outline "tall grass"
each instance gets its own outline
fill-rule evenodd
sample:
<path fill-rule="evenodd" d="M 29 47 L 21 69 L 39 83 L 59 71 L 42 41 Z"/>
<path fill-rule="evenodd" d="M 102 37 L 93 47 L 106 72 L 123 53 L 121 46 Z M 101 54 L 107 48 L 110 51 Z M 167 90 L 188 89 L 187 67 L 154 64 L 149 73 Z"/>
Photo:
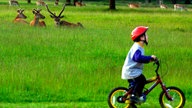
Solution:
<path fill-rule="evenodd" d="M 89 4 L 85 7 L 75 7 L 67 6 L 64 12 L 65 17 L 64 19 L 73 23 L 80 22 L 84 25 L 84 29 L 79 28 L 75 29 L 67 28 L 56 28 L 46 9 L 42 7 L 42 12 L 46 17 L 45 21 L 47 25 L 45 28 L 31 27 L 27 25 L 13 24 L 12 21 L 16 15 L 17 7 L 10 7 L 6 5 L 1 5 L 0 13 L 0 66 L 1 64 L 0 73 L 0 102 L 7 102 L 15 103 L 26 102 L 65 102 L 69 103 L 90 102 L 100 102 L 101 104 L 95 106 L 106 106 L 107 97 L 111 89 L 118 86 L 127 86 L 127 81 L 121 80 L 121 70 L 124 60 L 129 49 L 133 43 L 130 38 L 130 33 L 133 28 L 139 25 L 149 26 L 149 45 L 145 47 L 146 54 L 148 55 L 153 54 L 160 58 L 162 63 L 161 72 L 164 73 L 168 72 L 163 79 L 168 87 L 170 85 L 180 87 L 185 93 L 187 100 L 187 106 L 190 106 L 191 100 L 190 96 L 191 92 L 190 79 L 191 72 L 192 50 L 191 45 L 192 38 L 190 37 L 192 25 L 191 15 L 190 12 L 175 12 L 170 9 L 166 10 L 161 10 L 157 8 L 153 8 L 129 9 L 124 6 L 119 6 L 116 11 L 109 11 L 106 6 L 96 6 L 93 4 Z M 158 96 L 161 89 L 156 89 L 149 95 L 147 103 L 142 106 L 149 106 L 149 103 L 159 108 L 158 101 Z M 31 5 L 23 5 L 28 22 L 33 19 L 33 15 L 31 11 L 36 6 L 33 4 Z M 153 71 L 155 67 L 151 64 L 146 65 L 144 74 L 148 77 L 155 75 Z M 62 8 L 60 4 L 59 8 L 50 4 L 50 9 L 58 14 Z"/>

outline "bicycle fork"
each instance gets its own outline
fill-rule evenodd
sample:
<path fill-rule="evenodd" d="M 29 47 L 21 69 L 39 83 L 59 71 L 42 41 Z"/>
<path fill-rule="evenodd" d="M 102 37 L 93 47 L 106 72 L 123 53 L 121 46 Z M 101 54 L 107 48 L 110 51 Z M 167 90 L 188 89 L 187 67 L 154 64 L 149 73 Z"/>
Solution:
<path fill-rule="evenodd" d="M 164 85 L 161 81 L 160 85 L 161 83 L 161 87 L 163 91 L 164 92 L 167 99 L 171 101 L 173 101 L 173 98 L 170 96 L 169 91 L 166 87 L 165 84 Z"/>

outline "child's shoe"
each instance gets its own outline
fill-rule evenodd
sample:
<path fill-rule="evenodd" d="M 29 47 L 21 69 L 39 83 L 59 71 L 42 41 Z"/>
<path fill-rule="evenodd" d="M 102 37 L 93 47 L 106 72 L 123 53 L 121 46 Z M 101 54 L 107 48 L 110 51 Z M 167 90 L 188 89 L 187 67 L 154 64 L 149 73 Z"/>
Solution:
<path fill-rule="evenodd" d="M 139 97 L 139 98 L 136 96 L 132 95 L 130 98 L 131 102 L 136 103 L 142 103 L 146 101 L 146 97 L 144 96 Z"/>

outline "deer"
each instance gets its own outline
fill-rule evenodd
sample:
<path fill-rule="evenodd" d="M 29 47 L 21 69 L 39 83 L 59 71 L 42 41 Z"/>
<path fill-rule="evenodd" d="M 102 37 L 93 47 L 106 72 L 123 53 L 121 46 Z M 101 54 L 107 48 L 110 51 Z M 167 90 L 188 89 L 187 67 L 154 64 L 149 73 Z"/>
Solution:
<path fill-rule="evenodd" d="M 25 11 L 22 9 L 18 9 L 17 12 L 18 13 L 13 22 L 16 23 L 17 23 L 30 24 L 28 22 L 24 20 L 25 18 L 26 20 L 27 16 L 25 16 L 23 12 Z"/>
<path fill-rule="evenodd" d="M 75 2 L 75 6 L 85 6 L 87 5 L 81 2 Z"/>
<path fill-rule="evenodd" d="M 83 1 L 81 0 L 80 1 L 79 3 L 77 0 L 75 1 L 73 2 L 75 2 L 74 5 L 77 6 L 85 6 L 85 4 L 81 2 Z"/>
<path fill-rule="evenodd" d="M 162 0 L 160 0 L 159 3 L 161 9 L 167 9 L 168 7 L 164 4 L 163 4 Z"/>
<path fill-rule="evenodd" d="M 33 11 L 32 11 L 34 15 L 34 19 L 30 22 L 30 26 L 36 26 L 45 27 L 46 25 L 44 21 L 40 21 L 40 19 L 45 19 L 45 16 L 40 13 L 41 9 L 35 10 L 37 9 L 33 9 Z"/>
<path fill-rule="evenodd" d="M 37 6 L 45 6 L 47 4 L 42 0 L 37 0 L 36 3 Z"/>
<path fill-rule="evenodd" d="M 63 7 L 60 13 L 58 14 L 60 15 L 56 15 L 56 14 L 51 12 L 48 7 L 48 5 L 46 5 L 47 11 L 51 14 L 50 17 L 53 18 L 56 26 L 60 26 L 73 27 L 82 27 L 83 29 L 83 25 L 79 22 L 76 24 L 68 22 L 63 20 L 61 22 L 61 18 L 65 17 L 62 15 L 62 14 L 64 10 L 66 5 L 63 5 Z"/>
<path fill-rule="evenodd" d="M 9 5 L 12 6 L 19 6 L 19 4 L 17 0 L 9 0 Z"/>
<path fill-rule="evenodd" d="M 186 10 L 187 11 L 186 7 L 184 6 L 186 5 L 178 4 L 174 4 L 174 8 L 175 12 L 177 10 L 182 10 L 180 11 Z"/>
<path fill-rule="evenodd" d="M 127 5 L 130 7 L 128 8 L 139 8 L 141 6 L 139 4 L 135 3 L 131 3 Z"/>

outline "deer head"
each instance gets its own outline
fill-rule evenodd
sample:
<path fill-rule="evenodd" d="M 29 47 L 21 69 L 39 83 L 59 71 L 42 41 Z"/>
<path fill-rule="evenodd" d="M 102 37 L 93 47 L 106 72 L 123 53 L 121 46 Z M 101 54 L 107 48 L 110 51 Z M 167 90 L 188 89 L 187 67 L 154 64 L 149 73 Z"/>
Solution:
<path fill-rule="evenodd" d="M 38 10 L 34 9 L 32 10 L 34 11 L 32 11 L 34 15 L 35 15 L 33 20 L 30 22 L 30 26 L 42 26 L 42 27 L 46 26 L 45 22 L 44 21 L 40 21 L 40 19 L 44 19 L 46 17 L 40 13 L 41 9 L 36 9 Z"/>
<path fill-rule="evenodd" d="M 28 24 L 28 22 L 24 20 L 25 18 L 26 20 L 27 16 L 25 16 L 23 12 L 25 11 L 22 9 L 18 9 L 17 11 L 17 15 L 13 21 L 15 23 L 19 23 Z"/>
<path fill-rule="evenodd" d="M 44 19 L 46 17 L 40 13 L 41 9 L 35 10 L 37 9 L 33 9 L 33 11 L 32 11 L 35 16 L 36 19 Z"/>
<path fill-rule="evenodd" d="M 56 25 L 60 25 L 60 20 L 61 20 L 61 18 L 65 17 L 62 14 L 65 8 L 66 5 L 63 5 L 63 7 L 60 13 L 59 13 L 59 15 L 57 15 L 56 14 L 51 12 L 51 11 L 49 10 L 48 5 L 46 5 L 47 10 L 51 14 L 50 17 L 54 19 Z M 61 15 L 62 15 L 62 16 Z"/>
<path fill-rule="evenodd" d="M 22 9 L 18 9 L 17 12 L 18 14 L 16 18 L 20 18 L 25 19 L 28 17 L 23 14 L 24 10 Z"/>

